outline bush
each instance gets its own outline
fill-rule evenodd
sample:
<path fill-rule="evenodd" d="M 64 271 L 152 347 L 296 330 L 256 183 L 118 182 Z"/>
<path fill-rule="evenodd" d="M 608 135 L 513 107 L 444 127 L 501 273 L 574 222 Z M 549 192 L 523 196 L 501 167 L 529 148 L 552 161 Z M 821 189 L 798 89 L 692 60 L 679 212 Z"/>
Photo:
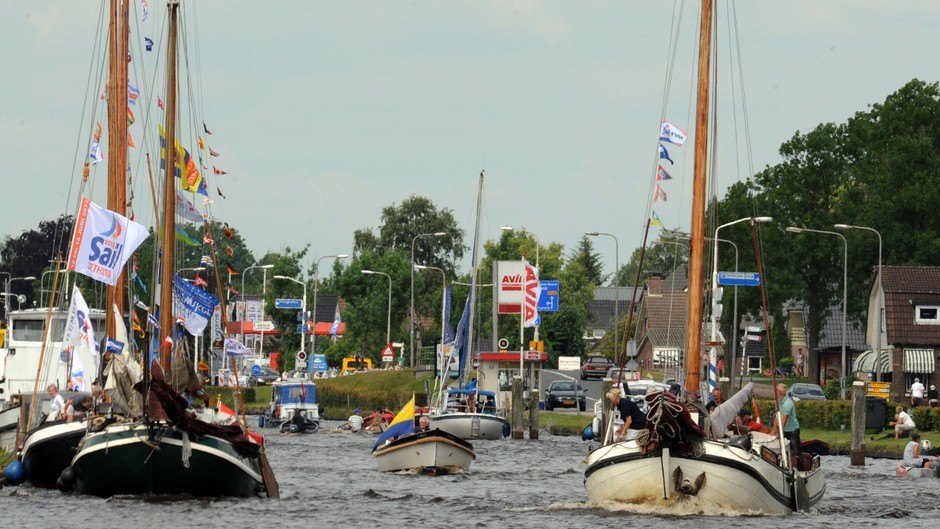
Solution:
<path fill-rule="evenodd" d="M 801 428 L 837 430 L 844 424 L 847 430 L 851 429 L 852 404 L 850 400 L 844 401 L 836 400 L 814 401 L 805 400 L 796 402 L 797 417 Z M 919 407 L 907 410 L 914 420 L 918 431 L 940 431 L 940 408 Z M 774 414 L 774 402 L 770 400 L 758 400 L 758 406 L 763 423 L 768 426 L 772 425 Z M 887 423 L 894 419 L 894 410 L 898 403 L 888 402 L 884 428 L 888 428 Z"/>

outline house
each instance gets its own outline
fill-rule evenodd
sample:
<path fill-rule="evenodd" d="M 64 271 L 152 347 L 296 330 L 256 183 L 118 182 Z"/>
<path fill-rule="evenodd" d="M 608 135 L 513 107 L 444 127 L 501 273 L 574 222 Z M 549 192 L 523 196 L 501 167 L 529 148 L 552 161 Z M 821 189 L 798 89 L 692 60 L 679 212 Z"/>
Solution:
<path fill-rule="evenodd" d="M 809 378 L 811 382 L 823 384 L 830 380 L 842 377 L 843 316 L 841 303 L 832 306 L 819 334 L 819 341 L 810 353 L 807 337 L 811 334 L 807 326 L 809 319 L 809 307 L 803 301 L 792 302 L 786 307 L 788 336 L 790 344 L 790 355 L 795 358 L 802 353 L 805 361 L 804 376 Z M 858 323 L 845 319 L 845 361 L 847 376 L 852 375 L 854 362 L 866 350 L 866 339 Z"/>
<path fill-rule="evenodd" d="M 594 291 L 594 299 L 587 304 L 588 319 L 585 332 L 584 339 L 589 346 L 593 346 L 599 343 L 613 326 L 615 315 L 619 314 L 621 319 L 628 315 L 631 305 L 632 296 L 637 295 L 636 307 L 639 305 L 639 298 L 642 294 L 642 288 L 626 287 L 596 287 Z"/>
<path fill-rule="evenodd" d="M 883 266 L 876 278 L 870 291 L 866 339 L 873 347 L 859 356 L 854 367 L 857 371 L 873 373 L 877 380 L 891 382 L 891 395 L 893 400 L 903 402 L 907 400 L 905 396 L 914 380 L 918 378 L 926 386 L 940 383 L 936 368 L 940 346 L 940 267 Z"/>
<path fill-rule="evenodd" d="M 637 357 L 642 372 L 651 369 L 660 369 L 680 371 L 684 366 L 688 309 L 687 278 L 683 284 L 681 280 L 685 275 L 685 267 L 675 270 L 679 275 L 675 278 L 664 278 L 657 272 L 652 272 L 647 280 L 647 288 L 637 316 L 636 340 L 637 346 Z M 678 285 L 683 287 L 678 290 L 673 290 Z"/>

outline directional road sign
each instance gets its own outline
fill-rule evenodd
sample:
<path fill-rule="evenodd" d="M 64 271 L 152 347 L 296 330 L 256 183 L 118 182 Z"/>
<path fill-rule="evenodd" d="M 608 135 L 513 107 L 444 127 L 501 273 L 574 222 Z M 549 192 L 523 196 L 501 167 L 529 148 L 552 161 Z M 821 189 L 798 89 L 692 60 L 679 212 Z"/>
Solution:
<path fill-rule="evenodd" d="M 760 286 L 760 275 L 756 272 L 719 272 L 718 277 L 718 285 L 739 286 Z"/>
<path fill-rule="evenodd" d="M 542 312 L 553 312 L 559 310 L 559 280 L 540 280 L 541 292 L 537 306 L 537 311 Z"/>
<path fill-rule="evenodd" d="M 280 309 L 301 309 L 303 306 L 301 299 L 279 299 L 281 298 L 275 300 L 275 308 Z"/>

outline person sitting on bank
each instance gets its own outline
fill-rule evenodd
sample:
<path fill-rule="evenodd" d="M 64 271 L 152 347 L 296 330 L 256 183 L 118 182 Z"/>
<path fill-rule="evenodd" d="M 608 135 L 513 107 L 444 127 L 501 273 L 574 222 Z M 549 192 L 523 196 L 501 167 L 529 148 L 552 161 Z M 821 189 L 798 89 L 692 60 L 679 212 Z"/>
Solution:
<path fill-rule="evenodd" d="M 429 419 L 427 415 L 420 415 L 418 422 L 418 426 L 414 426 L 413 433 L 419 433 L 426 432 L 430 430 Z"/>
<path fill-rule="evenodd" d="M 361 431 L 364 419 L 361 415 L 361 409 L 357 408 L 344 424 L 339 427 L 344 430 L 349 430 L 353 432 L 357 432 Z"/>
<path fill-rule="evenodd" d="M 914 420 L 904 410 L 902 406 L 896 406 L 896 412 L 895 421 L 889 422 L 889 426 L 893 426 L 895 430 L 895 440 L 904 437 L 913 432 L 916 426 Z"/>
<path fill-rule="evenodd" d="M 935 456 L 924 458 L 920 457 L 920 448 L 921 436 L 918 432 L 911 435 L 911 440 L 906 446 L 903 455 L 903 465 L 907 467 L 920 468 L 940 468 L 940 458 Z"/>
<path fill-rule="evenodd" d="M 622 398 L 620 390 L 615 388 L 611 390 L 607 393 L 607 398 L 620 413 L 621 418 L 624 422 L 622 426 L 615 436 L 616 441 L 632 440 L 636 438 L 640 431 L 644 429 L 646 425 L 646 417 L 640 410 L 637 404 L 630 398 Z M 629 396 L 629 391 L 624 382 L 625 390 Z"/>

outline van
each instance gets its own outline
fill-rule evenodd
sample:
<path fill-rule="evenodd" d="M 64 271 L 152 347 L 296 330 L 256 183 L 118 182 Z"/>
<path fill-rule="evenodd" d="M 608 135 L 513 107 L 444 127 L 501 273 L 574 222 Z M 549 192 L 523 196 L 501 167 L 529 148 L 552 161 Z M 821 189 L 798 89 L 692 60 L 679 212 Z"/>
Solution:
<path fill-rule="evenodd" d="M 371 359 L 367 358 L 358 359 L 354 357 L 347 357 L 343 359 L 340 375 L 344 375 L 348 373 L 352 373 L 358 371 L 369 370 L 373 369 L 373 365 Z"/>

